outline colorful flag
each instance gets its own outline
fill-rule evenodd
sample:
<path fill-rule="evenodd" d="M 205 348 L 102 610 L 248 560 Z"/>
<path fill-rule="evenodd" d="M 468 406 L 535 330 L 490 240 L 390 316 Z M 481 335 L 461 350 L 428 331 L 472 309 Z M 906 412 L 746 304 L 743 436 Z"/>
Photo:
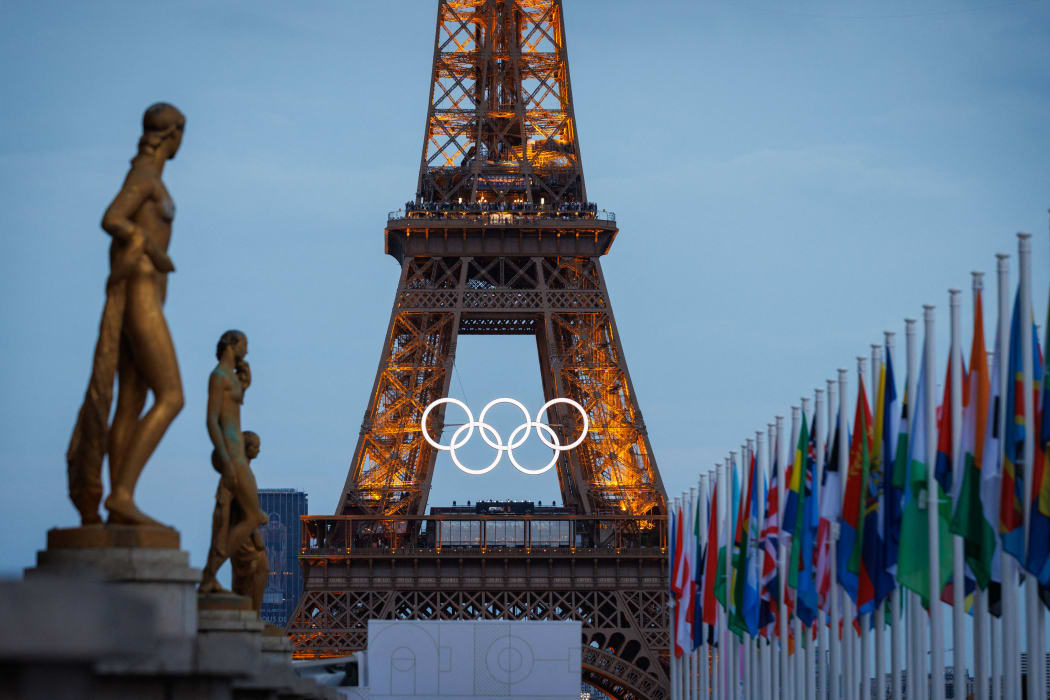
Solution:
<path fill-rule="evenodd" d="M 1003 446 L 1004 454 L 1002 474 L 999 530 L 1004 551 L 1013 556 L 1023 565 L 1026 561 L 1024 535 L 1024 492 L 1025 474 L 1024 455 L 1025 423 L 1023 393 L 1025 391 L 1022 360 L 1022 326 L 1020 316 L 1020 290 L 1018 290 L 1012 315 L 1007 370 L 1005 433 Z M 1033 327 L 1033 348 L 1037 345 Z"/>
<path fill-rule="evenodd" d="M 1032 476 L 1028 550 L 1026 567 L 1037 579 L 1043 587 L 1050 586 L 1050 466 L 1046 463 L 1050 456 L 1050 451 L 1047 447 L 1047 442 L 1050 437 L 1050 417 L 1046 414 L 1050 405 L 1050 373 L 1045 372 L 1036 336 L 1036 346 L 1033 350 L 1033 381 L 1042 390 L 1042 395 L 1036 394 L 1033 406 L 1035 413 L 1033 424 L 1036 434 Z M 1048 307 L 1048 320 L 1050 320 L 1050 307 Z M 1050 326 L 1047 330 L 1050 339 Z"/>
<path fill-rule="evenodd" d="M 761 488 L 754 455 L 751 454 L 746 484 L 745 498 L 741 503 L 741 511 L 738 516 L 735 543 L 733 581 L 733 595 L 734 609 L 730 621 L 730 628 L 741 634 L 746 633 L 752 636 L 757 635 L 759 605 L 758 592 L 759 567 L 758 560 L 758 506 Z"/>
<path fill-rule="evenodd" d="M 692 617 L 690 621 L 692 628 L 692 649 L 694 650 L 700 647 L 703 642 L 703 565 L 705 560 L 702 516 L 704 512 L 700 505 L 708 499 L 702 488 L 698 493 L 696 504 L 694 511 L 693 534 L 694 555 L 692 571 L 693 577 L 692 585 L 693 603 Z"/>
<path fill-rule="evenodd" d="M 868 507 L 868 483 L 871 469 L 870 458 L 872 442 L 872 421 L 862 374 L 858 375 L 859 382 L 852 443 L 842 511 L 838 555 L 838 571 L 839 581 L 856 604 L 858 615 L 870 612 L 874 604 L 874 587 L 864 554 L 865 546 L 865 530 L 868 525 L 866 516 Z"/>
<path fill-rule="evenodd" d="M 918 387 L 911 426 L 904 508 L 901 531 L 901 541 L 909 544 L 898 553 L 897 579 L 900 583 L 919 595 L 926 607 L 930 606 L 930 578 L 927 511 L 928 465 L 926 455 L 927 435 L 926 414 L 929 398 L 924 385 L 927 368 L 922 362 L 918 380 Z M 952 547 L 947 525 L 950 518 L 950 503 L 945 493 L 939 493 L 940 515 L 939 524 L 939 575 L 938 590 L 942 590 L 951 575 Z M 923 343 L 932 342 L 933 338 L 926 338 Z M 935 482 L 939 492 L 941 487 Z"/>
<path fill-rule="evenodd" d="M 966 562 L 980 589 L 985 591 L 992 578 L 991 566 L 996 543 L 995 531 L 986 518 L 981 497 L 981 488 L 985 439 L 988 422 L 988 399 L 990 390 L 983 324 L 983 313 L 980 290 L 976 290 L 974 301 L 974 330 L 970 356 L 970 368 L 965 385 L 962 436 L 963 472 L 961 479 L 955 479 L 953 486 L 953 516 L 950 530 L 963 538 Z"/>
<path fill-rule="evenodd" d="M 724 585 L 724 559 L 720 569 L 719 558 L 718 497 L 718 489 L 716 484 L 711 502 L 707 538 L 706 556 L 704 560 L 702 618 L 703 623 L 713 627 L 717 625 L 716 595 L 715 591 L 718 580 L 722 580 Z"/>
<path fill-rule="evenodd" d="M 911 402 L 915 397 L 909 396 L 907 388 L 908 378 L 906 376 L 904 396 L 901 405 L 892 462 L 887 462 L 888 475 L 886 496 L 887 544 L 886 566 L 889 573 L 896 578 L 900 551 L 901 535 L 904 511 L 904 504 L 909 490 L 908 485 L 909 437 L 910 426 L 913 422 L 911 416 Z"/>
<path fill-rule="evenodd" d="M 907 436 L 906 429 L 906 409 L 898 405 L 891 347 L 887 344 L 885 348 L 884 377 L 884 388 L 882 392 L 881 479 L 883 490 L 880 512 L 884 573 L 877 587 L 877 596 L 880 600 L 891 591 L 895 585 L 894 579 L 900 543 L 900 522 L 902 511 L 903 484 L 897 485 L 895 479 L 899 456 L 906 455 Z M 882 588 L 889 584 L 890 591 L 883 593 Z"/>
<path fill-rule="evenodd" d="M 791 484 L 795 505 L 793 523 L 788 520 L 789 511 L 785 508 L 785 525 L 790 526 L 791 546 L 787 569 L 788 578 L 787 585 L 796 590 L 795 613 L 804 625 L 811 626 L 815 618 L 818 602 L 813 568 L 816 534 L 819 516 L 817 507 L 818 495 L 814 481 L 815 460 L 814 442 L 810 437 L 805 416 L 803 413 L 792 473 Z M 789 491 L 789 502 L 792 497 Z"/>
<path fill-rule="evenodd" d="M 762 559 L 760 605 L 758 626 L 762 635 L 768 638 L 771 634 L 776 637 L 779 633 L 778 619 L 779 583 L 777 557 L 777 549 L 779 522 L 779 499 L 777 474 L 779 450 L 774 448 L 775 456 L 770 475 L 770 481 L 766 500 L 761 537 L 763 554 Z"/>
<path fill-rule="evenodd" d="M 841 483 L 838 468 L 839 437 L 841 416 L 837 415 L 834 433 L 826 450 L 819 501 L 819 519 L 817 537 L 817 555 L 816 574 L 819 609 L 828 610 L 831 575 L 830 547 L 833 523 L 839 518 L 841 511 Z"/>
<path fill-rule="evenodd" d="M 886 446 L 887 376 L 885 362 L 880 367 L 877 380 L 875 399 L 875 412 L 873 417 L 871 450 L 867 477 L 864 484 L 865 508 L 863 515 L 862 560 L 873 585 L 873 604 L 878 607 L 888 596 L 896 584 L 886 568 L 884 507 L 885 479 L 888 472 L 884 465 L 884 455 L 890 454 Z"/>
<path fill-rule="evenodd" d="M 995 346 L 997 350 L 993 357 L 987 421 L 984 430 L 984 441 L 980 472 L 980 496 L 983 514 L 993 533 L 997 533 L 1000 517 L 1002 456 L 1000 429 L 1002 414 L 1005 407 L 1001 378 L 1001 354 L 999 350 L 999 332 L 997 327 Z M 990 571 L 989 598 L 989 612 L 998 617 L 1001 613 L 1001 539 L 996 535 L 993 539 L 989 567 Z"/>
<path fill-rule="evenodd" d="M 688 553 L 690 545 L 688 535 L 689 529 L 685 527 L 688 505 L 684 508 L 680 503 L 675 516 L 674 568 L 671 586 L 675 599 L 674 651 L 676 658 L 680 658 L 691 646 L 692 631 L 688 621 L 691 615 L 692 598 L 689 594 L 692 579 L 689 569 L 689 558 Z"/>

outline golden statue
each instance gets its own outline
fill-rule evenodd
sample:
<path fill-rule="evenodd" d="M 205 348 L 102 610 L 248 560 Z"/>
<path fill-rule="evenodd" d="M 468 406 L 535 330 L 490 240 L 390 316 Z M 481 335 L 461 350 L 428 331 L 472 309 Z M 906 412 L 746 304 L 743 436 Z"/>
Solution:
<path fill-rule="evenodd" d="M 213 514 L 212 539 L 200 590 L 204 593 L 220 593 L 225 592 L 216 580 L 216 574 L 226 559 L 230 559 L 232 567 L 233 593 L 250 598 L 256 612 L 260 610 L 269 572 L 269 566 L 264 543 L 258 529 L 253 530 L 250 537 L 237 549 L 231 552 L 228 547 L 230 529 L 244 519 L 244 514 L 238 503 L 234 502 L 234 493 L 220 480 L 216 495 L 216 503 Z M 245 455 L 249 463 L 258 456 L 261 444 L 259 436 L 251 431 L 243 431 Z M 221 467 L 217 451 L 212 451 L 212 465 L 221 475 Z"/>
<path fill-rule="evenodd" d="M 108 453 L 111 491 L 105 502 L 109 523 L 131 525 L 161 525 L 135 507 L 134 491 L 144 466 L 183 404 L 183 392 L 174 346 L 163 313 L 167 276 L 175 268 L 167 254 L 175 206 L 161 178 L 166 161 L 174 158 L 180 146 L 186 119 L 172 104 L 157 103 L 148 108 L 143 117 L 143 133 L 122 188 L 103 216 L 102 227 L 112 238 L 106 296 L 88 389 L 67 452 L 69 494 L 85 525 L 101 523 L 98 507 L 102 495 L 101 474 L 103 456 Z M 115 376 L 119 377 L 117 404 L 112 424 L 107 426 Z M 153 405 L 142 415 L 148 392 L 153 394 Z"/>
<path fill-rule="evenodd" d="M 248 442 L 250 433 L 241 433 L 240 410 L 245 391 L 251 384 L 250 366 L 244 358 L 247 353 L 247 338 L 241 331 L 229 330 L 220 337 L 216 352 L 219 362 L 210 375 L 208 389 L 207 428 L 214 447 L 212 464 L 221 475 L 213 521 L 212 544 L 199 589 L 200 593 L 218 593 L 225 592 L 216 580 L 217 571 L 228 557 L 234 557 L 235 580 L 237 576 L 237 557 L 243 562 L 253 557 L 258 569 L 258 555 L 249 553 L 262 548 L 262 573 L 256 571 L 255 576 L 261 576 L 261 586 L 252 584 L 253 602 L 257 599 L 259 607 L 268 569 L 265 563 L 265 551 L 256 528 L 269 522 L 259 505 L 256 482 L 248 460 L 258 453 L 258 447 L 251 451 Z M 242 568 L 241 572 L 252 576 L 249 569 Z M 224 511 L 223 500 L 230 504 Z"/>

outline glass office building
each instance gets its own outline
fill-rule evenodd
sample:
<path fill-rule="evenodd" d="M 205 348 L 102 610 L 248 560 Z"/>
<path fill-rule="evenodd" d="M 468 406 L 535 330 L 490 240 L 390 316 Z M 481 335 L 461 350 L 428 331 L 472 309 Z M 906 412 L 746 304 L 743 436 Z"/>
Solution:
<path fill-rule="evenodd" d="M 307 494 L 293 489 L 259 489 L 260 506 L 269 519 L 269 523 L 259 529 L 265 544 L 270 572 L 262 603 L 261 618 L 265 621 L 283 628 L 295 610 L 302 588 L 302 578 L 297 556 L 300 544 L 300 516 L 308 514 Z"/>

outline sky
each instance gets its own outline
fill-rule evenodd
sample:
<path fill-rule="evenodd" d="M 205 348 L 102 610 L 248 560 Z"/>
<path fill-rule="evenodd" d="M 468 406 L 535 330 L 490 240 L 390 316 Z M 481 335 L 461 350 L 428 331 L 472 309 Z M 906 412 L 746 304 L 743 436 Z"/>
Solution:
<path fill-rule="evenodd" d="M 983 0 L 689 0 L 639 4 L 625 0 L 564 0 L 568 51 L 588 197 L 617 215 L 620 235 L 602 263 L 631 374 L 666 490 L 676 494 L 842 368 L 849 368 L 890 330 L 903 348 L 903 318 L 921 318 L 923 304 L 936 304 L 939 376 L 948 356 L 948 288 L 964 289 L 961 336 L 970 346 L 970 270 L 986 272 L 987 335 L 994 338 L 995 253 L 1011 253 L 1011 286 L 1017 281 L 1016 231 L 1032 232 L 1035 316 L 1045 318 L 1049 277 L 1050 135 L 1050 3 Z M 178 528 L 195 567 L 205 563 L 216 480 L 204 420 L 207 379 L 220 333 L 238 327 L 249 336 L 253 381 L 243 408 L 243 425 L 261 435 L 262 453 L 253 465 L 260 486 L 305 489 L 312 514 L 332 513 L 347 473 L 377 365 L 398 277 L 397 262 L 383 254 L 384 217 L 415 193 L 433 51 L 435 2 L 0 2 L 0 380 L 1 574 L 18 575 L 44 545 L 47 528 L 77 524 L 66 494 L 64 454 L 87 381 L 104 295 L 108 240 L 98 223 L 127 171 L 146 105 L 173 102 L 188 118 L 182 149 L 163 174 L 176 205 L 166 314 L 179 359 L 187 403 L 143 472 L 136 496 L 144 511 Z M 460 339 L 452 394 L 479 410 L 491 398 L 511 395 L 535 410 L 543 401 L 533 339 L 471 336 Z M 505 464 L 484 477 L 466 478 L 441 456 L 430 505 L 482 498 L 561 499 L 554 472 L 526 479 Z M 522 454 L 538 463 L 545 455 L 534 446 Z"/>

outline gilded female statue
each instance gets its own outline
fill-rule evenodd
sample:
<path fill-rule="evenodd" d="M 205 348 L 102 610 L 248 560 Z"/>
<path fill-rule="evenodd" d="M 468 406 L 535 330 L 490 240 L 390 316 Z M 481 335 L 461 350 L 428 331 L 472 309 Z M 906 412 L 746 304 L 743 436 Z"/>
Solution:
<path fill-rule="evenodd" d="M 161 525 L 136 507 L 133 492 L 144 466 L 183 404 L 183 392 L 174 346 L 163 313 L 167 276 L 175 268 L 167 254 L 175 206 L 161 178 L 165 162 L 175 157 L 180 146 L 186 119 L 172 104 L 157 103 L 148 108 L 143 117 L 143 133 L 122 188 L 104 214 L 101 226 L 112 238 L 110 250 L 110 273 L 106 286 L 106 298 L 88 390 L 75 427 L 67 455 L 70 496 L 85 525 L 102 523 L 97 509 L 102 496 L 101 469 L 103 455 L 108 453 L 111 491 L 105 502 L 109 523 L 129 525 Z M 107 426 L 115 374 L 119 382 L 116 409 L 111 426 Z M 148 392 L 153 394 L 153 406 L 143 415 Z"/>

